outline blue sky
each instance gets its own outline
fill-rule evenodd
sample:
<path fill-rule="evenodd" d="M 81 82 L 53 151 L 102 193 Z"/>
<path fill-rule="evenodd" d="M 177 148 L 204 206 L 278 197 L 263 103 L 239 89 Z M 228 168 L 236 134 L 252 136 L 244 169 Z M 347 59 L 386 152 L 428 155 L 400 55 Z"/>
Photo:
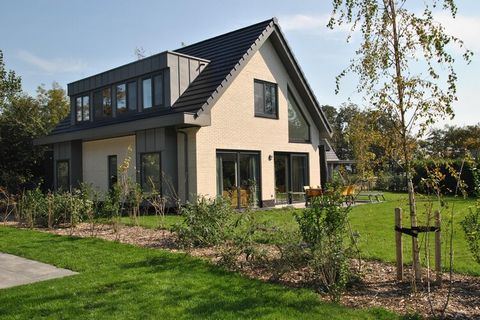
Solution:
<path fill-rule="evenodd" d="M 147 54 L 153 54 L 166 50 L 173 50 L 181 46 L 182 42 L 189 44 L 275 16 L 277 17 L 291 47 L 320 103 L 337 106 L 348 99 L 361 105 L 365 105 L 360 96 L 355 93 L 355 78 L 347 78 L 339 95 L 334 95 L 335 77 L 353 56 L 357 44 L 355 40 L 350 45 L 345 42 L 345 30 L 330 31 L 325 27 L 331 8 L 331 0 L 311 0 L 215 1 L 211 0 L 197 1 L 159 1 L 89 0 L 79 1 L 45 0 L 30 1 L 16 0 L 3 0 L 0 5 L 0 48 L 3 52 L 7 68 L 15 70 L 22 78 L 24 90 L 33 95 L 37 86 L 42 83 L 49 85 L 53 80 L 65 87 L 67 83 L 135 60 L 134 49 L 141 46 Z M 459 78 L 458 87 L 459 101 L 453 106 L 457 117 L 448 124 L 475 124 L 480 122 L 480 107 L 477 96 L 480 87 L 478 79 L 480 72 L 480 0 L 459 0 L 457 20 L 449 19 L 445 14 L 437 16 L 451 34 L 461 37 L 469 48 L 477 54 L 469 66 L 459 60 L 456 69 Z"/>

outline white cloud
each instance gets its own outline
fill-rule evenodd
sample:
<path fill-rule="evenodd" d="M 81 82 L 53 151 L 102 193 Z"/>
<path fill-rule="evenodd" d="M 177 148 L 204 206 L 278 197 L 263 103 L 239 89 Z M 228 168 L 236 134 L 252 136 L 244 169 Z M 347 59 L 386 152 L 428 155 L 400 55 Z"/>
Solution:
<path fill-rule="evenodd" d="M 469 16 L 461 15 L 457 14 L 455 19 L 450 16 L 447 12 L 441 12 L 434 16 L 435 20 L 440 23 L 445 27 L 447 33 L 463 40 L 466 48 L 475 52 L 480 52 L 480 43 L 479 39 L 480 31 L 480 16 Z"/>
<path fill-rule="evenodd" d="M 47 59 L 39 57 L 25 50 L 20 50 L 17 55 L 20 59 L 31 65 L 36 67 L 42 71 L 48 73 L 48 74 L 76 72 L 84 70 L 86 67 L 86 63 L 80 60 L 72 59 L 59 58 Z"/>
<path fill-rule="evenodd" d="M 327 25 L 330 19 L 330 14 L 312 15 L 299 14 L 295 14 L 291 15 L 280 16 L 279 19 L 280 24 L 283 30 L 288 32 L 289 31 L 309 33 L 326 35 L 327 37 L 331 37 L 336 38 L 338 33 L 341 33 L 339 39 L 346 40 L 346 35 L 351 33 L 351 24 L 343 24 L 339 26 L 338 25 L 333 29 L 328 28 Z"/>

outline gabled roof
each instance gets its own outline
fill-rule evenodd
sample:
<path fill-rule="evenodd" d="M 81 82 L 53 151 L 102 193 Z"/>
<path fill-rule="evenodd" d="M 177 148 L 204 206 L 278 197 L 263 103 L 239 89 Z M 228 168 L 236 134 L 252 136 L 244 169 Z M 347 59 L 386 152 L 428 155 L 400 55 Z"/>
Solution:
<path fill-rule="evenodd" d="M 195 114 L 199 115 L 204 111 L 208 111 L 225 90 L 265 41 L 270 38 L 289 74 L 295 83 L 296 88 L 301 95 L 314 120 L 323 124 L 325 131 L 324 137 L 330 137 L 332 133 L 331 127 L 321 109 L 319 104 L 285 38 L 275 17 L 265 21 L 209 39 L 175 50 L 177 52 L 210 60 L 209 64 L 172 106 L 174 108 L 184 108 L 188 110 L 197 110 Z"/>
<path fill-rule="evenodd" d="M 275 17 L 253 25 L 220 35 L 173 51 L 175 53 L 186 55 L 208 60 L 208 65 L 203 70 L 174 103 L 171 109 L 145 113 L 140 113 L 125 119 L 112 119 L 90 123 L 84 126 L 71 126 L 69 117 L 60 122 L 49 136 L 63 134 L 106 126 L 111 126 L 124 122 L 140 121 L 155 117 L 162 119 L 167 116 L 175 114 L 192 114 L 195 119 L 199 117 L 209 117 L 209 110 L 226 89 L 233 81 L 250 59 L 266 40 L 270 39 L 276 51 L 313 119 L 319 127 L 322 138 L 331 138 L 332 130 L 319 104 L 287 42 Z M 50 143 L 55 140 L 39 138 L 37 143 Z M 209 123 L 209 119 L 199 119 L 197 125 L 204 125 Z M 121 70 L 127 65 L 113 69 L 113 71 Z M 146 60 L 154 58 L 158 55 L 143 59 Z M 100 76 L 96 75 L 83 80 Z M 194 120 L 189 120 L 192 126 Z M 159 120 L 158 125 L 164 123 Z M 81 136 L 77 134 L 77 138 Z"/>

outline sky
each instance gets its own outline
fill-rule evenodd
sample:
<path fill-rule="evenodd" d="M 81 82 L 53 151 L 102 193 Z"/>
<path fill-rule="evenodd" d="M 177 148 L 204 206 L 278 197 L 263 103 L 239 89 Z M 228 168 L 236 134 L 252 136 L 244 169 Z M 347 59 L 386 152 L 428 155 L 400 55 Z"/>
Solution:
<path fill-rule="evenodd" d="M 352 42 L 346 43 L 347 31 L 343 28 L 332 31 L 325 27 L 331 12 L 331 0 L 241 0 L 164 1 L 142 0 L 129 1 L 119 0 L 89 0 L 75 1 L 53 0 L 1 0 L 0 5 L 0 48 L 3 52 L 7 69 L 11 69 L 21 76 L 24 91 L 33 95 L 38 85 L 43 84 L 50 86 L 54 80 L 65 88 L 68 83 L 136 60 L 135 49 L 142 48 L 147 55 L 178 48 L 184 43 L 190 44 L 276 16 L 288 42 L 320 104 L 338 105 L 350 101 L 364 107 L 368 105 L 356 91 L 356 78 L 348 77 L 342 84 L 340 93 L 335 95 L 335 78 L 348 64 L 360 41 L 354 33 Z M 468 65 L 459 58 L 456 63 L 458 100 L 454 105 L 455 117 L 452 121 L 444 121 L 439 124 L 464 125 L 480 123 L 480 105 L 478 101 L 480 65 L 480 0 L 461 0 L 457 3 L 458 11 L 455 21 L 445 14 L 436 14 L 435 19 L 444 25 L 448 32 L 463 39 L 467 48 L 475 53 L 473 61 Z M 424 1 L 409 1 L 420 5 Z"/>

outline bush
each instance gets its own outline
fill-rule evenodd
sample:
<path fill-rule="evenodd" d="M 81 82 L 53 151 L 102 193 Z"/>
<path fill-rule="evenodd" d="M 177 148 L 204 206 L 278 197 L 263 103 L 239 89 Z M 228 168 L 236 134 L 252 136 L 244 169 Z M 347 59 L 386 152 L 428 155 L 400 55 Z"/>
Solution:
<path fill-rule="evenodd" d="M 313 199 L 311 206 L 295 217 L 300 229 L 301 237 L 305 244 L 307 258 L 307 262 L 311 269 L 309 277 L 317 287 L 326 291 L 330 297 L 332 301 L 338 302 L 345 289 L 349 276 L 348 260 L 351 251 L 349 247 L 346 243 L 348 232 L 348 227 L 347 214 L 350 208 L 342 206 L 342 198 L 337 189 L 328 191 L 324 196 Z"/>
<path fill-rule="evenodd" d="M 473 256 L 475 261 L 480 264 L 480 203 L 477 203 L 475 210 L 471 208 L 469 212 L 461 223 L 463 229 L 465 233 L 465 236 L 471 252 Z"/>
<path fill-rule="evenodd" d="M 203 247 L 216 245 L 226 240 L 228 232 L 227 228 L 229 220 L 234 211 L 231 206 L 230 202 L 220 197 L 214 200 L 203 197 L 198 197 L 194 203 L 188 203 L 185 207 L 181 208 L 180 213 L 184 218 L 183 222 L 174 226 L 174 229 L 177 233 L 180 244 L 186 247 Z"/>
<path fill-rule="evenodd" d="M 68 225 L 73 226 L 82 221 L 88 212 L 92 210 L 92 201 L 85 198 L 80 190 L 76 190 L 72 193 L 66 192 L 49 193 L 45 194 L 38 188 L 26 191 L 20 196 L 19 207 L 19 217 L 20 221 L 30 227 L 46 227 L 50 228 L 62 225 Z"/>

